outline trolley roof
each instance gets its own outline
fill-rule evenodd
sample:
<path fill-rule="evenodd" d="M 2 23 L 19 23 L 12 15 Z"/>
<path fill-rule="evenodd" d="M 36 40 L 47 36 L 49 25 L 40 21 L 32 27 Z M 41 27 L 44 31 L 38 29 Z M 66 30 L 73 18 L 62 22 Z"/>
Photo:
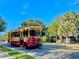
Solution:
<path fill-rule="evenodd" d="M 40 26 L 28 26 L 26 27 L 22 27 L 18 29 L 12 30 L 11 32 L 19 31 L 25 29 L 37 29 L 42 30 L 44 28 Z"/>

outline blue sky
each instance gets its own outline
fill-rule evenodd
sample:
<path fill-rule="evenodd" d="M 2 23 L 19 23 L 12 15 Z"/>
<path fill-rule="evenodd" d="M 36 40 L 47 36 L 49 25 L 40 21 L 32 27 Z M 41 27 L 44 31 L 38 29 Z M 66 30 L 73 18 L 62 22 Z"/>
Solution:
<path fill-rule="evenodd" d="M 0 0 L 0 16 L 4 17 L 6 22 L 8 23 L 7 30 L 8 31 L 13 29 L 17 29 L 20 25 L 20 23 L 21 23 L 28 20 L 30 18 L 38 19 L 43 21 L 46 25 L 47 26 L 51 24 L 55 19 L 56 17 L 62 15 L 67 12 L 72 11 L 79 12 L 79 0 Z"/>

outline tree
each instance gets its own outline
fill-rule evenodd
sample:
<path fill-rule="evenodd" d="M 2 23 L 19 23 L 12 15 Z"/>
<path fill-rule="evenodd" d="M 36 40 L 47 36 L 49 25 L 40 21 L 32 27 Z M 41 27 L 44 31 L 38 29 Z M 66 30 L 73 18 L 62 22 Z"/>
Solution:
<path fill-rule="evenodd" d="M 60 18 L 58 18 L 56 19 L 60 21 L 58 21 L 62 31 L 63 31 L 63 34 L 68 35 L 75 35 L 75 33 L 76 29 L 74 28 L 77 28 L 75 25 L 78 19 L 77 18 L 77 14 L 74 12 L 70 12 L 65 14 L 63 14 L 65 15 L 61 17 L 60 15 Z"/>
<path fill-rule="evenodd" d="M 45 25 L 42 21 L 38 20 L 30 19 L 26 22 L 24 22 L 20 25 L 23 27 L 30 26 L 40 26 L 45 27 Z"/>
<path fill-rule="evenodd" d="M 58 31 L 61 30 L 59 28 L 59 24 L 57 20 L 55 20 L 52 25 L 51 24 L 48 28 L 48 32 L 50 37 L 53 36 L 57 37 L 56 38 L 56 43 L 57 41 L 58 35 L 59 35 Z M 50 40 L 49 39 L 49 41 L 50 41 Z"/>
<path fill-rule="evenodd" d="M 24 22 L 20 25 L 23 27 L 29 26 L 27 24 L 27 23 L 28 22 Z"/>
<path fill-rule="evenodd" d="M 0 40 L 3 41 L 7 41 L 8 37 L 8 34 L 0 34 Z"/>
<path fill-rule="evenodd" d="M 58 35 L 57 30 L 58 32 L 58 27 L 59 27 L 58 23 L 55 21 L 53 24 L 48 27 L 48 32 L 50 36 L 57 36 Z"/>
<path fill-rule="evenodd" d="M 6 25 L 6 23 L 2 17 L 0 17 L 0 32 L 5 31 Z"/>
<path fill-rule="evenodd" d="M 79 25 L 78 27 L 79 21 L 78 23 L 79 19 L 79 14 L 78 14 L 74 12 L 70 12 L 66 13 L 62 16 L 57 17 L 55 22 L 51 24 L 53 25 L 49 26 L 49 30 L 51 30 L 50 33 L 54 34 L 52 33 L 55 32 L 53 33 L 57 32 L 58 35 L 62 35 L 60 36 L 65 35 L 66 37 L 71 36 L 76 36 L 79 32 Z M 58 28 L 53 24 L 56 23 L 57 23 L 58 27 Z M 57 31 L 56 30 L 57 28 L 59 30 Z M 54 30 L 55 28 L 55 31 L 52 30 Z"/>

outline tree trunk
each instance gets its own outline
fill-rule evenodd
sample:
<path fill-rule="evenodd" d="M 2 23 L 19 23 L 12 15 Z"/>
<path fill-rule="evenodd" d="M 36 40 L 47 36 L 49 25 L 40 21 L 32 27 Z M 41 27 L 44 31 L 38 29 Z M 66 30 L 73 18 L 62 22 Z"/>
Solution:
<path fill-rule="evenodd" d="M 66 44 L 70 43 L 70 40 L 67 34 L 66 39 Z"/>

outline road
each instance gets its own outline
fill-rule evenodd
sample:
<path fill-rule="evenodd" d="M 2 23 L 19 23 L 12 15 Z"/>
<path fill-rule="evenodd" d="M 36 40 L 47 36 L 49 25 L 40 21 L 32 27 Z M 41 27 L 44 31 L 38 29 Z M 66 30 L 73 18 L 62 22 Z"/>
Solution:
<path fill-rule="evenodd" d="M 1 43 L 3 46 L 11 49 L 22 53 L 25 54 L 31 55 L 37 58 L 38 59 L 79 59 L 79 52 L 72 52 L 76 50 L 71 51 L 73 50 L 69 48 L 68 48 L 65 46 L 56 45 L 50 44 L 45 44 L 41 47 L 43 48 L 37 49 L 27 49 L 20 47 L 16 47 L 10 46 L 10 44 L 5 43 Z"/>

